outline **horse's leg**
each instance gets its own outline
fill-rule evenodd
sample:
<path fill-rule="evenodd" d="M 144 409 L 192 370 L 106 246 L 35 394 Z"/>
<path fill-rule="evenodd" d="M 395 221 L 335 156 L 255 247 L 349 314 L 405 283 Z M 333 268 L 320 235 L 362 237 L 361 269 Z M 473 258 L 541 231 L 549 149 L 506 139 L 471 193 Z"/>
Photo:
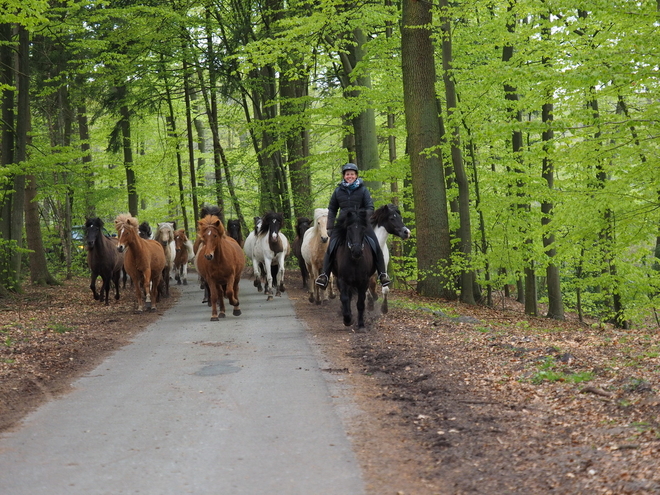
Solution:
<path fill-rule="evenodd" d="M 113 282 L 115 286 L 115 300 L 119 300 L 120 296 L 119 289 L 121 276 L 122 272 L 121 270 L 118 270 L 113 273 Z"/>
<path fill-rule="evenodd" d="M 226 311 L 225 304 L 224 300 L 226 296 L 226 285 L 217 283 L 217 288 L 218 286 L 217 298 L 220 307 L 218 316 L 221 318 L 226 318 Z"/>
<path fill-rule="evenodd" d="M 271 267 L 272 261 L 269 257 L 264 257 L 264 268 L 266 280 L 264 287 L 264 293 L 268 295 L 267 300 L 269 301 L 273 299 L 272 290 L 273 279 L 272 278 Z"/>
<path fill-rule="evenodd" d="M 187 262 L 183 262 L 181 268 L 181 277 L 183 285 L 187 285 Z"/>
<path fill-rule="evenodd" d="M 134 288 L 136 295 L 136 307 L 135 311 L 139 313 L 143 311 L 143 285 L 142 280 L 134 280 Z"/>
<path fill-rule="evenodd" d="M 232 305 L 234 306 L 233 313 L 234 316 L 240 316 L 242 313 L 240 309 L 240 303 L 238 298 L 239 288 L 240 277 L 235 277 L 233 284 L 233 294 L 235 301 L 235 305 L 232 301 Z"/>
<path fill-rule="evenodd" d="M 336 279 L 335 279 L 334 275 L 330 274 L 329 278 L 328 291 L 328 297 L 331 299 L 335 299 L 337 295 Z"/>
<path fill-rule="evenodd" d="M 278 290 L 276 295 L 281 296 L 281 292 L 285 292 L 286 290 L 284 282 L 285 268 L 285 252 L 278 255 L 279 260 L 278 261 L 279 265 L 277 277 L 278 279 Z"/>
<path fill-rule="evenodd" d="M 107 273 L 101 274 L 102 282 L 102 286 L 100 294 L 100 301 L 101 303 L 105 302 L 105 305 L 109 305 L 109 294 L 110 290 L 111 278 Z"/>
<path fill-rule="evenodd" d="M 152 299 L 152 292 L 153 288 L 158 289 L 152 282 L 151 270 L 143 272 L 143 288 L 145 295 L 144 310 L 151 310 L 152 306 L 152 303 L 155 303 L 155 298 Z"/>
<path fill-rule="evenodd" d="M 257 288 L 258 292 L 262 292 L 263 288 L 261 282 L 261 269 L 260 264 L 254 257 L 253 260 L 253 270 L 255 279 L 253 283 L 256 288 Z"/>
<path fill-rule="evenodd" d="M 93 293 L 93 296 L 94 300 L 99 300 L 101 297 L 101 295 L 97 293 L 96 286 L 96 280 L 98 276 L 99 275 L 92 271 L 90 284 L 90 288 Z"/>
<path fill-rule="evenodd" d="M 389 292 L 389 287 L 387 286 L 382 288 L 383 302 L 381 306 L 381 313 L 383 314 L 387 314 L 388 312 L 388 301 L 387 297 Z"/>
<path fill-rule="evenodd" d="M 340 281 L 339 284 L 340 297 L 342 308 L 343 322 L 345 326 L 350 326 L 352 322 L 351 304 L 352 294 L 352 287 L 347 287 L 344 283 Z"/>
<path fill-rule="evenodd" d="M 358 315 L 358 331 L 364 329 L 365 325 L 364 321 L 365 301 L 367 291 L 365 287 L 365 290 L 359 290 L 357 296 L 356 306 Z"/>
<path fill-rule="evenodd" d="M 209 305 L 212 309 L 211 321 L 217 321 L 219 320 L 217 308 L 219 283 L 214 282 L 210 284 L 207 283 L 207 286 L 210 293 L 209 301 Z"/>

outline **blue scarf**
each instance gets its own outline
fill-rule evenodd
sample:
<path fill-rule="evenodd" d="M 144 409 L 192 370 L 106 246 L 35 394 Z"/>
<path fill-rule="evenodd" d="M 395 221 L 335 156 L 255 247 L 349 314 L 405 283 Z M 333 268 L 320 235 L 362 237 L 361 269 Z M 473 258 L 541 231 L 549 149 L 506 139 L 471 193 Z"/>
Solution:
<path fill-rule="evenodd" d="M 361 184 L 361 180 L 362 179 L 358 178 L 351 184 L 350 184 L 344 180 L 342 181 L 341 185 L 350 191 L 352 191 L 358 188 Z"/>

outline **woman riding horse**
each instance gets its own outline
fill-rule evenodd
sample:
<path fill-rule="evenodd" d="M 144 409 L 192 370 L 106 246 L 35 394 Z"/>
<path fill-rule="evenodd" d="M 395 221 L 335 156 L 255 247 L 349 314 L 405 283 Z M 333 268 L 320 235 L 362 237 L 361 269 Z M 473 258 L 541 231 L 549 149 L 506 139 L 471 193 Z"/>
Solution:
<path fill-rule="evenodd" d="M 332 230 L 337 216 L 337 211 L 341 218 L 348 209 L 362 209 L 367 210 L 369 215 L 373 213 L 374 205 L 369 191 L 358 176 L 359 172 L 358 167 L 352 163 L 347 163 L 342 168 L 343 181 L 337 186 L 331 197 L 328 208 L 329 212 L 327 224 L 327 229 L 330 234 L 330 243 L 325 256 L 322 272 L 314 282 L 324 290 L 329 282 L 329 275 L 332 269 L 337 245 L 337 237 Z M 377 269 L 380 283 L 384 286 L 390 285 L 390 280 L 387 274 L 383 254 L 376 236 L 370 223 L 367 230 L 366 237 L 375 255 Z"/>

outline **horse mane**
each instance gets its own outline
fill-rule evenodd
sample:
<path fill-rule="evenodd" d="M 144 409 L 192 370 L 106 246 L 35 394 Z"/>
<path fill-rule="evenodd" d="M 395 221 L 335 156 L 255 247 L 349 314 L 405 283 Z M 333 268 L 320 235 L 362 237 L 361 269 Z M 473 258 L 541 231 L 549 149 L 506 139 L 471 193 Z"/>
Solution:
<path fill-rule="evenodd" d="M 200 210 L 200 219 L 202 219 L 207 216 L 215 216 L 219 218 L 221 215 L 221 211 L 220 207 L 211 205 L 204 205 Z"/>
<path fill-rule="evenodd" d="M 198 230 L 202 231 L 208 228 L 213 228 L 217 229 L 220 235 L 223 236 L 226 234 L 225 228 L 218 216 L 214 215 L 207 215 L 198 221 Z"/>
<path fill-rule="evenodd" d="M 138 223 L 138 219 L 134 217 L 129 213 L 119 214 L 115 219 L 114 223 L 115 227 L 118 231 L 122 228 L 131 228 L 137 230 L 139 225 Z"/>
<path fill-rule="evenodd" d="M 104 223 L 102 219 L 98 217 L 94 217 L 96 218 L 88 218 L 85 223 L 85 228 L 87 228 L 91 227 L 95 225 L 101 228 L 103 227 Z"/>
<path fill-rule="evenodd" d="M 282 226 L 284 219 L 283 214 L 271 211 L 264 214 L 263 219 L 261 226 L 259 230 L 259 234 L 264 234 L 269 232 L 271 224 L 273 220 L 278 220 Z"/>
<path fill-rule="evenodd" d="M 327 216 L 329 212 L 328 208 L 316 208 L 314 211 L 314 222 L 316 223 L 317 220 L 323 216 Z"/>
<path fill-rule="evenodd" d="M 187 236 L 184 228 L 180 228 L 180 229 L 175 230 L 174 235 L 177 236 L 182 236 L 186 238 L 187 240 Z"/>
<path fill-rule="evenodd" d="M 150 238 L 152 234 L 152 229 L 148 222 L 146 221 L 145 221 L 140 224 L 138 229 L 140 233 L 147 235 Z"/>
<path fill-rule="evenodd" d="M 361 209 L 355 209 L 353 208 L 346 210 L 345 214 L 339 215 L 334 227 L 337 231 L 340 243 L 345 242 L 347 229 L 349 225 L 353 224 L 357 221 L 361 227 L 366 228 L 368 224 L 367 210 Z"/>
<path fill-rule="evenodd" d="M 400 210 L 398 206 L 397 206 L 392 203 L 384 205 L 375 210 L 371 217 L 371 221 L 373 225 L 378 225 L 386 221 L 388 216 L 391 212 L 395 212 L 401 216 Z"/>

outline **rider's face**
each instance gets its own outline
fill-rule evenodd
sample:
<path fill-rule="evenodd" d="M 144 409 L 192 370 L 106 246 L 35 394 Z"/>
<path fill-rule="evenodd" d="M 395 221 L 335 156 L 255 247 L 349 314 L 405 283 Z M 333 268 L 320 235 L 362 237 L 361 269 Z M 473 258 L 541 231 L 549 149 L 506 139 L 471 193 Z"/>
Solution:
<path fill-rule="evenodd" d="M 357 179 L 358 175 L 355 171 L 351 170 L 346 170 L 348 171 L 344 172 L 343 178 L 347 183 L 352 184 Z"/>

